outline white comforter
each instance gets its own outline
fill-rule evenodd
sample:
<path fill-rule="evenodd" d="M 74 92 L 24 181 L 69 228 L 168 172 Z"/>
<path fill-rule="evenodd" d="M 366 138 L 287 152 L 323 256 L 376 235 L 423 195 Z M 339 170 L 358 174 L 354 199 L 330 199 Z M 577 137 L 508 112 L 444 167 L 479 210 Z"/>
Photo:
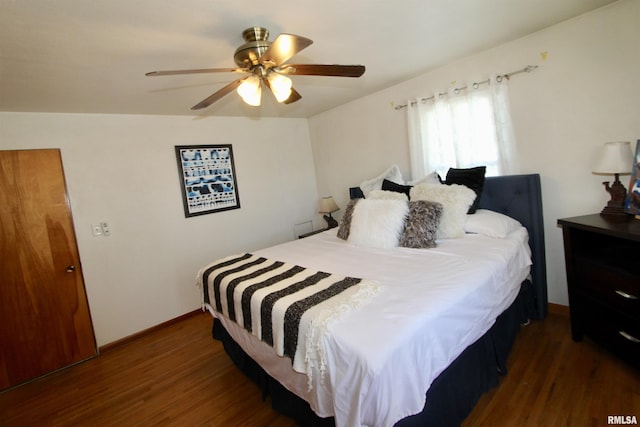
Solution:
<path fill-rule="evenodd" d="M 517 295 L 520 283 L 528 276 L 531 262 L 526 229 L 521 228 L 502 240 L 477 234 L 467 234 L 465 238 L 438 240 L 438 248 L 428 249 L 395 248 L 390 250 L 356 247 L 337 238 L 335 229 L 313 236 L 253 252 L 257 255 L 289 262 L 312 269 L 378 281 L 382 289 L 368 304 L 348 314 L 333 324 L 325 343 L 327 363 L 326 376 L 314 375 L 311 389 L 307 383 L 307 376 L 292 371 L 290 359 L 277 356 L 272 348 L 249 334 L 232 321 L 214 313 L 237 342 L 270 374 L 290 390 L 310 403 L 313 410 L 320 416 L 335 416 L 336 426 L 391 426 L 401 419 L 421 411 L 425 403 L 425 395 L 432 382 L 463 350 L 486 332 L 493 324 L 497 316 L 512 303 Z"/>

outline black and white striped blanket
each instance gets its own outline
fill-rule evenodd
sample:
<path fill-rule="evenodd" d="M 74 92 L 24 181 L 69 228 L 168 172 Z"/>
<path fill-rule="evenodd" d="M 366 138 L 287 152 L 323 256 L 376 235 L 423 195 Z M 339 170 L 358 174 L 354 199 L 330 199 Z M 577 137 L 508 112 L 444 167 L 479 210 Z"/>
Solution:
<path fill-rule="evenodd" d="M 326 367 L 325 358 L 326 352 L 323 347 L 324 337 L 330 325 L 341 316 L 365 302 L 377 293 L 379 287 L 376 282 L 312 270 L 299 266 L 246 253 L 223 258 L 214 262 L 200 271 L 198 280 L 203 292 L 203 302 L 214 310 L 215 314 L 222 314 L 274 348 L 277 354 L 291 358 L 294 370 L 308 375 L 310 386 L 313 367 L 317 367 L 323 376 Z"/>

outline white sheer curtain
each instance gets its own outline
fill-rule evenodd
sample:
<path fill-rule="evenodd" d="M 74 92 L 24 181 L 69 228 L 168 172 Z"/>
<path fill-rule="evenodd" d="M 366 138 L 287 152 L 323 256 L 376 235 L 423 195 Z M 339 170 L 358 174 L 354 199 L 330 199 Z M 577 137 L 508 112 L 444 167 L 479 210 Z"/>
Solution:
<path fill-rule="evenodd" d="M 437 171 L 443 179 L 450 167 L 462 168 L 485 165 L 487 169 L 487 175 L 502 175 L 515 172 L 518 167 L 514 164 L 513 151 L 513 134 L 509 110 L 508 90 L 507 79 L 492 76 L 487 83 L 468 83 L 466 89 L 458 90 L 452 89 L 449 93 L 443 94 L 436 93 L 433 98 L 412 100 L 407 103 L 412 180 L 420 179 L 430 172 Z"/>

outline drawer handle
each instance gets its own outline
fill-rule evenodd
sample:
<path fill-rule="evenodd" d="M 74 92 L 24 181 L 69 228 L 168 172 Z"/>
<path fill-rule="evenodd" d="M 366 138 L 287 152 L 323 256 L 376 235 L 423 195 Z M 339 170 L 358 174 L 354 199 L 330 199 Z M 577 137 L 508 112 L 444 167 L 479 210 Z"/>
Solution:
<path fill-rule="evenodd" d="M 636 338 L 633 336 L 623 331 L 618 331 L 618 333 L 626 339 L 634 343 L 640 343 L 640 339 Z"/>
<path fill-rule="evenodd" d="M 630 294 L 620 290 L 616 290 L 615 293 L 627 299 L 633 300 L 637 300 L 638 298 L 637 296 Z"/>

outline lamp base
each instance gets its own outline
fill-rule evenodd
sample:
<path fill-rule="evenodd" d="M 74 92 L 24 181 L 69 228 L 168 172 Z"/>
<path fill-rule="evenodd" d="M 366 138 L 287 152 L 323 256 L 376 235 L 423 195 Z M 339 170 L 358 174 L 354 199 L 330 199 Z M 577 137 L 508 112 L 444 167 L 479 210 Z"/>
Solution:
<path fill-rule="evenodd" d="M 600 215 L 606 217 L 614 217 L 618 218 L 626 216 L 627 214 L 624 209 L 624 203 L 626 198 L 627 192 L 626 188 L 622 184 L 619 179 L 619 174 L 615 174 L 615 179 L 612 185 L 610 186 L 608 180 L 602 183 L 605 187 L 606 191 L 609 193 L 611 198 L 605 207 L 601 212 Z"/>
<path fill-rule="evenodd" d="M 338 222 L 332 217 L 330 213 L 328 214 L 330 215 L 323 215 L 323 217 L 327 222 L 327 229 L 329 229 L 334 228 L 338 226 Z"/>
<path fill-rule="evenodd" d="M 606 217 L 614 217 L 618 218 L 625 217 L 628 216 L 623 207 L 619 206 L 612 206 L 606 205 L 600 213 L 601 216 Z"/>

